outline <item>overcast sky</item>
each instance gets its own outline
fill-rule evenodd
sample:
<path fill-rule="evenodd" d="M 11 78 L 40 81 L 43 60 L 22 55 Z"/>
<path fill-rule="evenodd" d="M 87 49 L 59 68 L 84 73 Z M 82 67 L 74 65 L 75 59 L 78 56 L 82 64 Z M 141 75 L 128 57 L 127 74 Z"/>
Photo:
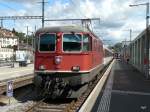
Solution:
<path fill-rule="evenodd" d="M 45 6 L 45 18 L 51 19 L 74 18 L 100 18 L 100 23 L 95 21 L 93 23 L 93 31 L 97 33 L 97 34 L 101 39 L 106 40 L 112 40 L 104 43 L 108 43 L 110 44 L 118 42 L 125 40 L 129 40 L 129 29 L 133 30 L 132 36 L 133 40 L 145 27 L 145 20 L 146 6 L 130 7 L 128 6 L 131 4 L 147 3 L 150 0 L 44 0 L 47 1 L 47 2 Z M 40 5 L 41 0 L 0 0 L 0 16 L 40 16 L 41 14 L 41 3 Z M 3 23 L 4 27 L 11 30 L 13 28 L 14 28 L 18 31 L 26 32 L 26 26 L 29 26 L 29 30 L 34 32 L 34 27 L 40 28 L 41 26 L 41 20 L 4 20 Z M 75 23 L 70 22 L 66 23 L 67 22 L 46 22 L 45 25 L 46 26 L 65 25 L 78 24 L 80 23 L 74 22 Z"/>

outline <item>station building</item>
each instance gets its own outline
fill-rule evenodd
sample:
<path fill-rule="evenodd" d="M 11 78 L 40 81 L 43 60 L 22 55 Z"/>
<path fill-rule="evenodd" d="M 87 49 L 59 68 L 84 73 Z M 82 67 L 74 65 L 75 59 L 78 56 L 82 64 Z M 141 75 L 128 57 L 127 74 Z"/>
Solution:
<path fill-rule="evenodd" d="M 14 45 L 18 45 L 18 40 L 17 36 L 16 36 L 12 33 L 13 32 L 7 29 L 1 28 L 0 29 L 0 60 L 11 59 L 9 58 L 13 57 L 14 52 L 13 47 Z"/>
<path fill-rule="evenodd" d="M 130 44 L 125 47 L 125 49 L 122 49 L 122 52 L 127 55 L 127 54 L 129 55 L 130 63 L 137 69 L 143 73 L 146 74 L 146 70 L 147 68 L 146 63 L 149 63 L 150 61 L 150 41 L 149 44 L 149 59 L 147 59 L 144 55 L 147 49 L 146 48 L 146 44 L 147 40 L 146 37 L 147 33 L 145 28 L 142 32 L 140 32 L 138 36 L 132 41 L 131 42 Z M 150 76 L 150 67 L 149 69 L 149 78 Z M 150 39 L 150 36 L 148 32 L 148 36 Z M 150 32 L 149 28 L 150 30 L 150 25 L 148 29 Z"/>

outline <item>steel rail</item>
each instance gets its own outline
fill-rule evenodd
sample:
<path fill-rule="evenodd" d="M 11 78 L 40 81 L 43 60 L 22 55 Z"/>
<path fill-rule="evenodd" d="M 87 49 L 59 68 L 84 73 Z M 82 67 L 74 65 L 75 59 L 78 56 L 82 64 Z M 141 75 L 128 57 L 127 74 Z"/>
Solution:
<path fill-rule="evenodd" d="M 109 66 L 111 62 L 111 60 L 103 69 L 95 80 L 91 83 L 90 83 L 88 88 L 86 92 L 75 101 L 76 100 L 73 100 L 69 103 L 68 103 L 62 107 L 61 104 L 55 104 L 49 103 L 51 104 L 44 104 L 46 103 L 42 101 L 46 100 L 46 98 L 44 98 L 40 101 L 33 105 L 28 108 L 25 112 L 36 112 L 38 110 L 39 110 L 38 112 L 47 112 L 45 111 L 54 112 L 75 112 L 79 110 L 82 106 L 90 94 L 101 78 Z M 47 106 L 42 106 L 42 105 L 46 105 Z M 64 104 L 63 102 L 62 104 Z"/>

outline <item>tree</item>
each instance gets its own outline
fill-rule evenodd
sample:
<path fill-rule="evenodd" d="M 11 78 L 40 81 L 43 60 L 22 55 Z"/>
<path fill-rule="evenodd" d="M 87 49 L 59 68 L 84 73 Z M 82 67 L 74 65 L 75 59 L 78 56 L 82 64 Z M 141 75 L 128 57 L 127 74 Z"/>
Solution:
<path fill-rule="evenodd" d="M 115 48 L 111 45 L 109 45 L 108 47 L 109 49 L 113 49 Z"/>
<path fill-rule="evenodd" d="M 25 33 L 19 32 L 17 32 L 13 27 L 12 31 L 15 35 L 16 36 L 19 38 L 19 43 L 24 42 L 25 43 L 26 42 L 26 38 Z"/>
<path fill-rule="evenodd" d="M 120 52 L 122 48 L 122 43 L 116 43 L 113 47 L 114 51 L 116 52 Z"/>
<path fill-rule="evenodd" d="M 12 30 L 12 34 L 13 32 L 15 35 L 16 32 L 14 27 Z"/>

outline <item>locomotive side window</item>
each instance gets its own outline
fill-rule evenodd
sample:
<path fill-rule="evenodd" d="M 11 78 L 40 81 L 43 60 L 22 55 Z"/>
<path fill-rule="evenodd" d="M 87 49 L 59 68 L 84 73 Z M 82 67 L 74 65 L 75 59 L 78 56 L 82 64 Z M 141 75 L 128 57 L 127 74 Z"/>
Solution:
<path fill-rule="evenodd" d="M 35 44 L 34 42 L 35 46 L 35 50 L 39 50 L 38 49 L 39 38 L 37 36 L 35 39 Z"/>
<path fill-rule="evenodd" d="M 91 51 L 90 44 L 90 36 L 86 34 L 87 35 L 83 35 L 83 51 Z"/>
<path fill-rule="evenodd" d="M 39 46 L 39 50 L 42 51 L 55 51 L 55 48 L 56 44 L 55 46 L 56 42 L 56 35 L 54 34 L 42 34 L 41 36 L 40 34 L 40 38 L 39 41 L 40 39 Z"/>
<path fill-rule="evenodd" d="M 63 37 L 63 51 L 70 52 L 74 51 L 72 52 L 77 51 L 81 51 L 82 46 L 81 42 L 82 44 L 82 36 L 79 34 L 64 34 Z"/>
<path fill-rule="evenodd" d="M 96 51 L 97 47 L 96 44 L 96 40 L 95 38 L 93 44 L 94 42 L 93 46 L 94 44 L 93 48 L 93 51 Z"/>

